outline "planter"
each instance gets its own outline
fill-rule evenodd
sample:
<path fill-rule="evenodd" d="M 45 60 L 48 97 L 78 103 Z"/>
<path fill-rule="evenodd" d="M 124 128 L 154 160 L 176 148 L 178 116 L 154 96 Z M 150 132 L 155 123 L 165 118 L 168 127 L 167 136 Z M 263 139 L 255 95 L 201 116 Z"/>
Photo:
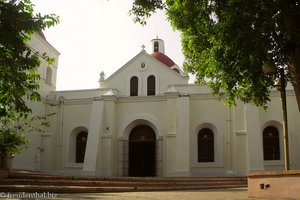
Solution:
<path fill-rule="evenodd" d="M 9 155 L 4 155 L 6 156 L 2 156 L 1 159 L 1 168 L 4 169 L 11 169 L 13 164 L 13 156 Z"/>
<path fill-rule="evenodd" d="M 7 179 L 8 177 L 8 169 L 0 169 L 0 180 L 3 179 Z"/>

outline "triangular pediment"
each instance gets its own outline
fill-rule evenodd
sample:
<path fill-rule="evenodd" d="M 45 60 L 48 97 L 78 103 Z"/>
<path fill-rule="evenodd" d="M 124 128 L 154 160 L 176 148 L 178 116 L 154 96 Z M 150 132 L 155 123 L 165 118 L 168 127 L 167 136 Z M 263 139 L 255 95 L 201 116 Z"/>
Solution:
<path fill-rule="evenodd" d="M 157 83 L 162 90 L 167 90 L 169 84 L 188 84 L 188 75 L 183 75 L 177 72 L 170 67 L 169 67 L 150 55 L 144 50 L 143 50 L 140 52 L 114 73 L 109 77 L 101 82 L 101 88 L 115 88 L 121 93 L 119 94 L 128 95 L 129 81 L 131 77 L 136 76 L 139 80 L 139 87 L 146 87 L 147 81 L 147 76 L 154 75 L 159 82 Z M 145 88 L 142 89 L 145 90 Z"/>

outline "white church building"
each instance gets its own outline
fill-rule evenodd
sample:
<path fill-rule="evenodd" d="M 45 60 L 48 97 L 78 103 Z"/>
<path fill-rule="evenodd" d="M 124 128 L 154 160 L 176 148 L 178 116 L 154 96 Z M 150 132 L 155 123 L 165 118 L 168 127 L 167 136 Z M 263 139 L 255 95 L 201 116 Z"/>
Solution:
<path fill-rule="evenodd" d="M 210 94 L 209 89 L 204 86 L 188 83 L 189 76 L 166 55 L 164 41 L 160 39 L 151 40 L 152 52 L 148 53 L 143 49 L 134 57 L 109 77 L 105 78 L 104 72 L 100 73 L 99 88 L 93 89 L 65 91 L 56 91 L 56 82 L 59 53 L 45 38 L 41 33 L 32 39 L 30 45 L 38 51 L 44 52 L 57 60 L 50 66 L 43 62 L 38 70 L 41 76 L 41 88 L 42 102 L 36 103 L 30 103 L 34 114 L 43 115 L 55 113 L 50 119 L 51 127 L 46 127 L 44 132 L 40 134 L 30 134 L 31 142 L 28 148 L 21 154 L 14 158 L 14 168 L 37 170 L 49 173 L 69 175 L 126 176 L 207 176 L 244 175 L 250 171 L 284 170 L 284 163 L 282 113 L 280 93 L 274 89 L 271 94 L 271 100 L 266 111 L 249 104 L 238 102 L 236 107 L 226 107 L 219 98 Z M 293 89 L 288 85 L 287 90 L 287 97 L 290 161 L 291 169 L 300 169 L 300 158 L 299 154 L 300 138 L 300 116 Z"/>

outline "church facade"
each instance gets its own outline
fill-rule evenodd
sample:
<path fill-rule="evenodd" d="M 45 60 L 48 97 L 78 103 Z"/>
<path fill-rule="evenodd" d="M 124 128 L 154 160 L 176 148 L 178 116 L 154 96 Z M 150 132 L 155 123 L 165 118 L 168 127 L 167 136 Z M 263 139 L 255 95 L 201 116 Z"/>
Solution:
<path fill-rule="evenodd" d="M 206 87 L 188 83 L 189 76 L 165 54 L 165 49 L 164 41 L 158 38 L 151 41 L 153 53 L 148 54 L 144 49 L 108 78 L 101 72 L 99 82 L 100 86 L 96 89 L 65 91 L 56 91 L 56 79 L 59 53 L 46 40 L 42 35 L 36 35 L 29 45 L 41 52 L 47 52 L 50 57 L 56 58 L 56 62 L 50 66 L 43 63 L 39 69 L 41 76 L 41 85 L 42 103 L 30 103 L 35 114 L 44 115 L 51 113 L 56 113 L 50 119 L 50 127 L 46 127 L 44 132 L 40 134 L 30 134 L 31 142 L 28 149 L 14 159 L 14 168 L 29 169 L 65 175 L 129 176 L 199 176 L 244 175 L 250 171 L 261 171 L 280 170 L 284 169 L 283 137 L 281 103 L 279 91 L 272 91 L 268 110 L 264 111 L 252 105 L 238 102 L 236 107 L 226 107 L 218 97 L 211 95 Z M 292 87 L 288 85 L 287 90 L 289 137 L 290 143 L 290 159 L 291 169 L 300 169 L 300 159 L 297 148 L 300 144 L 300 116 Z"/>

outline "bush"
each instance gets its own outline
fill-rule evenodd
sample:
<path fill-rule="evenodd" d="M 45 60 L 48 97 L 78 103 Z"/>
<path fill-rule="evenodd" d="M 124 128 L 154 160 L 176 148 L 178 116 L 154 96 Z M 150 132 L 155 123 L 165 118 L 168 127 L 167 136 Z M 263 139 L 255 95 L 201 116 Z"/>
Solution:
<path fill-rule="evenodd" d="M 0 157 L 8 155 L 13 156 L 21 153 L 27 146 L 29 142 L 28 133 L 40 133 L 44 131 L 44 127 L 49 126 L 49 122 L 46 121 L 48 117 L 54 115 L 54 113 L 48 115 L 45 117 L 38 116 L 22 115 L 17 115 L 16 114 L 14 118 L 10 117 L 6 118 L 4 117 L 0 118 Z"/>
<path fill-rule="evenodd" d="M 5 132 L 2 132 L 0 135 L 0 155 L 3 156 L 8 155 L 13 156 L 21 153 L 23 149 L 25 149 L 26 148 L 28 143 L 29 143 L 28 135 L 24 133 L 18 133 L 14 131 L 5 130 Z"/>

